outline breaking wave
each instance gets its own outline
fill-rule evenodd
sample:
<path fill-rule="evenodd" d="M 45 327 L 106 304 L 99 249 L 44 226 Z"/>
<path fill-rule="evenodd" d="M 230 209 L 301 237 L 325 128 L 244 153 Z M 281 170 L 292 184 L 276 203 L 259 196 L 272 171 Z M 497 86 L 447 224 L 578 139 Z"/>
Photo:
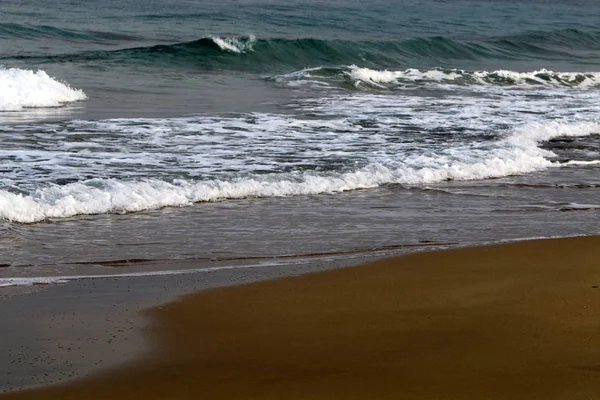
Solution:
<path fill-rule="evenodd" d="M 332 85 L 360 89 L 388 89 L 438 84 L 457 86 L 519 86 L 548 87 L 570 87 L 591 88 L 600 86 L 600 72 L 556 72 L 544 69 L 528 72 L 521 72 L 506 70 L 484 71 L 469 71 L 461 69 L 437 68 L 428 69 L 382 70 L 359 67 L 355 65 L 343 67 L 323 67 L 309 68 L 268 78 L 280 82 L 286 82 L 292 86 L 299 86 L 306 84 Z"/>
<path fill-rule="evenodd" d="M 136 63 L 194 67 L 205 69 L 224 69 L 258 71 L 262 72 L 297 67 L 324 65 L 330 66 L 359 64 L 371 68 L 382 68 L 417 65 L 448 65 L 460 60 L 545 60 L 549 61 L 564 60 L 583 60 L 589 63 L 594 59 L 600 59 L 600 32 L 568 29 L 562 30 L 501 37 L 491 37 L 475 40 L 461 40 L 443 36 L 406 38 L 395 40 L 325 40 L 310 38 L 256 38 L 252 36 L 227 37 L 221 36 L 210 36 L 185 42 L 113 50 L 85 51 L 67 54 L 10 56 L 4 59 L 25 59 L 39 63 L 50 62 L 69 62 L 114 61 L 125 64 Z M 89 39 L 109 37 L 106 33 L 88 32 L 63 32 L 47 27 L 32 28 L 28 27 L 0 26 L 0 35 L 16 31 L 22 34 L 32 31 L 35 36 L 40 30 L 51 35 L 90 35 Z"/>
<path fill-rule="evenodd" d="M 600 72 L 581 73 L 577 72 L 555 72 L 544 69 L 531 72 L 518 72 L 506 70 L 486 71 L 468 71 L 456 69 L 432 69 L 428 70 L 408 69 L 400 71 L 375 70 L 367 68 L 360 68 L 353 65 L 346 69 L 343 73 L 358 84 L 363 83 L 379 87 L 385 87 L 419 83 L 444 83 L 468 85 L 536 85 L 581 86 L 596 86 L 600 84 Z"/>
<path fill-rule="evenodd" d="M 396 159 L 373 161 L 363 167 L 348 171 L 275 173 L 263 175 L 253 174 L 245 177 L 202 180 L 176 179 L 169 181 L 152 178 L 139 180 L 103 179 L 89 179 L 62 185 L 54 184 L 37 189 L 27 194 L 0 190 L 0 218 L 21 223 L 31 223 L 53 218 L 63 218 L 83 214 L 120 213 L 134 212 L 171 206 L 186 206 L 194 203 L 253 197 L 272 197 L 331 193 L 376 187 L 388 184 L 419 185 L 451 180 L 466 180 L 496 178 L 542 170 L 553 167 L 561 167 L 560 163 L 551 161 L 552 152 L 540 148 L 538 144 L 556 137 L 571 136 L 584 136 L 600 133 L 600 124 L 592 122 L 570 123 L 549 122 L 545 123 L 531 123 L 517 129 L 509 135 L 483 147 L 479 144 L 440 151 L 429 150 L 410 155 L 398 155 Z"/>
<path fill-rule="evenodd" d="M 35 71 L 13 68 L 8 69 L 0 67 L 0 111 L 17 111 L 25 108 L 58 107 L 67 103 L 85 100 L 87 97 L 82 90 L 71 88 L 68 84 L 62 83 L 47 75 L 47 73 L 41 70 Z"/>

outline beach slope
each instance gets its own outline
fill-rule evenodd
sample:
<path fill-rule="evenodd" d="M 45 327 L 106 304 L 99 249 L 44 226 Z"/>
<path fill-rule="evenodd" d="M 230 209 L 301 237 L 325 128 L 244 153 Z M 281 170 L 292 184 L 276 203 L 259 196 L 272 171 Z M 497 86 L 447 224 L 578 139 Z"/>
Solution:
<path fill-rule="evenodd" d="M 149 330 L 155 349 L 135 364 L 71 383 L 3 395 L 0 399 L 420 399 L 591 399 L 600 397 L 600 288 L 599 237 L 584 237 L 523 242 L 494 246 L 412 254 L 356 267 L 201 292 L 149 311 L 155 323 Z"/>

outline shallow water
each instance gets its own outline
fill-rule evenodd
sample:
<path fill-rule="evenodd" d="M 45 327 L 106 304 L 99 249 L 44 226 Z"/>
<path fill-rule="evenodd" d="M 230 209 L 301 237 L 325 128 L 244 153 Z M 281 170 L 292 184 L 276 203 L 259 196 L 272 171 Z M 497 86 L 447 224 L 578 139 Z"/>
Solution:
<path fill-rule="evenodd" d="M 478 0 L 410 2 L 298 1 L 284 5 L 273 2 L 154 2 L 55 2 L 50 10 L 33 1 L 5 1 L 0 19 L 0 216 L 2 220 L 0 285 L 30 283 L 42 277 L 92 275 L 149 271 L 175 260 L 195 260 L 207 268 L 221 263 L 284 262 L 308 256 L 330 257 L 375 250 L 399 252 L 446 245 L 468 245 L 524 238 L 596 234 L 597 228 L 600 152 L 597 96 L 600 85 L 599 6 L 593 2 L 502 2 Z"/>

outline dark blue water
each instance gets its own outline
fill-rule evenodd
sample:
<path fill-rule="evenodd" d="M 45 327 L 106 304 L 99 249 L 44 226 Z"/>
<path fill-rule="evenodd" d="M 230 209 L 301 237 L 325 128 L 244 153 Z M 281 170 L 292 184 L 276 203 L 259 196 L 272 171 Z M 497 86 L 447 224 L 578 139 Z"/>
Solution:
<path fill-rule="evenodd" d="M 462 245 L 502 240 L 597 233 L 600 150 L 598 114 L 600 110 L 600 4 L 592 1 L 341 1 L 117 1 L 8 1 L 0 9 L 0 198 L 2 279 L 114 273 L 113 260 L 148 260 L 167 260 L 217 260 L 361 252 L 376 249 L 405 249 L 425 243 Z M 160 268 L 144 264 L 139 271 Z"/>

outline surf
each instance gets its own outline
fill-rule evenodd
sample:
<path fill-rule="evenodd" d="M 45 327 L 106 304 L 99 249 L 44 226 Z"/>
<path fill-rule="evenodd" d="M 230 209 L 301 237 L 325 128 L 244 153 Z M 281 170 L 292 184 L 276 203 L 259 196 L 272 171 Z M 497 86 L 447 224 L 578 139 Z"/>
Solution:
<path fill-rule="evenodd" d="M 28 108 L 59 107 L 65 104 L 80 101 L 86 100 L 87 96 L 82 90 L 73 88 L 68 84 L 60 82 L 54 78 L 50 77 L 45 71 L 41 70 L 36 71 L 25 69 L 0 67 L 0 111 L 19 111 Z"/>
<path fill-rule="evenodd" d="M 510 134 L 490 142 L 477 142 L 431 148 L 415 142 L 411 146 L 419 149 L 397 153 L 392 157 L 372 158 L 364 166 L 339 168 L 326 172 L 296 168 L 291 172 L 250 173 L 237 176 L 233 174 L 217 175 L 212 178 L 191 178 L 163 179 L 151 176 L 138 179 L 117 177 L 85 179 L 64 184 L 51 183 L 37 184 L 35 189 L 19 193 L 6 189 L 0 190 L 0 219 L 22 223 L 31 223 L 88 214 L 127 213 L 170 207 L 182 207 L 201 202 L 212 202 L 231 199 L 329 194 L 394 184 L 408 186 L 433 184 L 450 180 L 478 180 L 504 177 L 569 166 L 552 160 L 556 153 L 540 147 L 541 143 L 559 137 L 580 137 L 598 134 L 600 130 L 598 122 L 568 122 L 529 123 L 514 129 Z M 131 127 L 133 120 L 105 121 L 102 130 L 111 124 Z M 135 120 L 136 124 L 149 124 L 151 120 Z M 173 126 L 177 121 L 164 120 L 167 125 Z M 236 121 L 224 121 L 224 126 L 231 126 Z M 363 154 L 354 154 L 354 158 L 364 158 Z M 195 125 L 189 128 L 195 131 L 199 127 Z M 269 169 L 267 163 L 260 168 Z M 275 132 L 279 128 L 272 123 Z"/>

